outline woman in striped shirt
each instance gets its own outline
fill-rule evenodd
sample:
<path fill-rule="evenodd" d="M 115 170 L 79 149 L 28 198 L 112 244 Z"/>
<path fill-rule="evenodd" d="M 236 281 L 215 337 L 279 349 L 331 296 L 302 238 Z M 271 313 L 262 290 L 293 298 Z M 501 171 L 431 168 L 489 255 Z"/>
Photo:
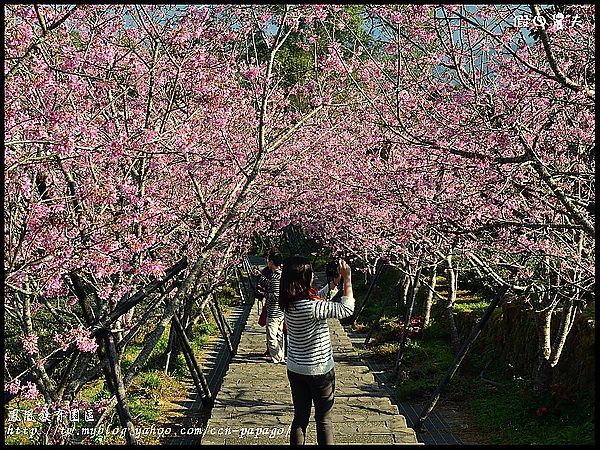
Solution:
<path fill-rule="evenodd" d="M 279 304 L 285 315 L 288 333 L 287 373 L 291 389 L 294 408 L 294 417 L 291 428 L 290 437 L 290 444 L 304 444 L 306 431 L 311 413 L 311 403 L 315 404 L 315 416 L 318 444 L 333 444 L 333 428 L 330 416 L 334 402 L 335 378 L 333 354 L 327 318 L 344 318 L 350 316 L 354 310 L 350 268 L 345 261 L 340 260 L 338 270 L 343 279 L 343 293 L 340 302 L 322 300 L 312 286 L 314 279 L 313 269 L 308 259 L 300 256 L 293 256 L 284 260 L 280 283 Z M 325 292 L 327 285 L 318 294 Z"/>

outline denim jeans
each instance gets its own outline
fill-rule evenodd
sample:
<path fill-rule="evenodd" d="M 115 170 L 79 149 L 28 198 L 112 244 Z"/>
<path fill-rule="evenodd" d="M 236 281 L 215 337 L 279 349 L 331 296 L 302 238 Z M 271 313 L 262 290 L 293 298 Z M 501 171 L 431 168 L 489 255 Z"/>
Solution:
<path fill-rule="evenodd" d="M 334 401 L 335 381 L 335 373 L 333 369 L 327 373 L 320 375 L 306 375 L 298 374 L 289 370 L 287 372 L 292 394 L 294 409 L 294 418 L 292 422 L 290 433 L 290 445 L 304 445 L 306 430 L 309 422 L 311 411 L 311 406 L 314 402 L 315 410 L 315 418 L 318 444 L 333 444 L 333 427 L 331 419 L 331 413 Z"/>

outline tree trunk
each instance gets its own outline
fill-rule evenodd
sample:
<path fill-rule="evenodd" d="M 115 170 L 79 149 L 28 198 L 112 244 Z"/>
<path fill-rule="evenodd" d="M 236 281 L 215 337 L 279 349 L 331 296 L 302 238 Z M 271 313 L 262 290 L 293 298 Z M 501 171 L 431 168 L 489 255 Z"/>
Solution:
<path fill-rule="evenodd" d="M 445 314 L 447 321 L 447 323 L 450 334 L 452 346 L 455 352 L 458 351 L 460 345 L 456 326 L 453 315 L 453 308 L 456 298 L 456 275 L 452 263 L 452 255 L 449 253 L 446 259 L 447 265 L 447 278 L 448 292 L 447 303 L 445 309 Z"/>
<path fill-rule="evenodd" d="M 192 310 L 194 303 L 194 299 L 192 295 L 184 300 L 184 304 L 182 310 L 181 319 L 180 321 L 184 329 L 188 329 L 192 320 Z"/>
<path fill-rule="evenodd" d="M 398 306 L 399 310 L 401 308 L 406 307 L 406 303 L 408 296 L 409 291 L 411 284 L 411 277 L 407 274 L 405 274 L 402 287 L 401 294 L 398 299 Z"/>
<path fill-rule="evenodd" d="M 88 365 L 93 356 L 91 353 L 85 352 L 78 353 L 74 352 L 74 354 L 79 354 L 73 372 L 64 390 L 62 397 L 62 399 L 68 402 L 72 401 L 75 397 L 77 393 L 88 381 L 87 375 L 92 371 L 88 370 Z M 99 370 L 95 374 L 94 378 L 98 378 Z"/>
<path fill-rule="evenodd" d="M 433 301 L 434 292 L 436 287 L 437 281 L 437 263 L 431 269 L 431 289 L 429 289 L 423 305 L 423 328 L 426 329 L 429 325 L 430 318 Z"/>
<path fill-rule="evenodd" d="M 535 372 L 535 390 L 538 392 L 542 392 L 551 382 L 551 367 L 549 363 L 551 352 L 551 327 L 552 309 L 549 308 L 535 315 L 538 334 L 538 361 Z"/>
<path fill-rule="evenodd" d="M 146 343 L 126 373 L 124 379 L 125 385 L 129 385 L 132 380 L 141 369 L 149 357 L 151 352 L 155 347 L 178 308 L 184 298 L 188 297 L 195 287 L 200 277 L 200 273 L 206 261 L 202 254 L 186 278 L 181 285 L 173 299 L 167 300 L 163 314 L 158 324 L 154 330 L 146 336 Z"/>
<path fill-rule="evenodd" d="M 121 423 L 121 424 L 126 430 L 125 436 L 128 445 L 136 445 L 135 432 L 127 402 L 126 395 L 126 390 L 121 373 L 119 361 L 115 346 L 114 337 L 109 330 L 104 337 L 104 342 L 111 372 L 114 381 L 115 389 L 115 393 L 117 400 L 118 411 Z"/>
<path fill-rule="evenodd" d="M 242 300 L 243 305 L 244 304 L 252 300 L 249 298 L 249 294 L 244 283 L 242 274 L 240 269 L 236 267 L 235 269 L 235 273 L 237 282 L 238 291 Z M 249 273 L 248 278 L 253 275 Z"/>
<path fill-rule="evenodd" d="M 404 321 L 404 325 L 401 338 L 399 349 L 397 355 L 393 372 L 393 377 L 397 377 L 402 359 L 406 342 L 408 332 L 408 328 L 410 325 L 411 318 L 417 290 L 417 285 L 419 284 L 419 280 L 421 273 L 422 268 L 420 267 L 421 261 L 419 261 L 419 266 L 414 277 L 412 279 L 410 295 L 409 300 L 409 304 L 405 314 Z"/>
<path fill-rule="evenodd" d="M 202 319 L 204 324 L 209 322 L 206 316 L 203 311 L 205 306 L 207 305 L 207 300 L 208 296 L 205 296 L 200 299 L 195 299 L 195 302 L 198 307 L 197 313 L 195 314 L 193 319 L 190 323 L 188 328 L 185 330 L 188 335 L 192 333 L 193 327 Z"/>
<path fill-rule="evenodd" d="M 83 277 L 75 273 L 71 273 L 70 278 L 80 306 L 82 311 L 83 318 L 88 328 L 94 321 L 94 317 L 95 317 L 92 306 L 97 296 L 95 288 L 88 283 Z M 102 370 L 104 375 L 105 386 L 109 393 L 115 395 L 115 387 L 113 383 L 113 378 L 109 366 L 103 366 Z M 101 343 L 100 339 L 96 338 L 97 343 L 99 344 L 96 351 L 99 361 L 104 361 L 106 357 L 105 348 Z"/>
<path fill-rule="evenodd" d="M 555 367 L 559 360 L 568 335 L 574 323 L 577 309 L 572 298 L 570 298 L 563 307 L 559 329 L 553 343 L 551 351 L 551 356 L 549 360 L 551 367 Z"/>
<path fill-rule="evenodd" d="M 225 316 L 220 304 L 218 298 L 216 294 L 213 294 L 213 302 L 215 306 L 217 312 L 219 316 L 223 326 L 229 336 L 233 334 L 231 327 Z"/>
<path fill-rule="evenodd" d="M 168 375 L 168 371 L 171 360 L 176 358 L 177 354 L 174 353 L 174 350 L 176 342 L 176 332 L 174 328 L 173 324 L 171 324 L 169 332 L 169 336 L 168 341 L 166 353 L 166 359 L 164 373 Z"/>

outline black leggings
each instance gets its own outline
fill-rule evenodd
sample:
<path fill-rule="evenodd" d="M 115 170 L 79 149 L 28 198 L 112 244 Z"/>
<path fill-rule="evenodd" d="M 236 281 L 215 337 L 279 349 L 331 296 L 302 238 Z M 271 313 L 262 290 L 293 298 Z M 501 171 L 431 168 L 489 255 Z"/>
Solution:
<path fill-rule="evenodd" d="M 292 394 L 294 409 L 294 418 L 292 422 L 290 433 L 290 445 L 304 445 L 306 430 L 309 422 L 311 410 L 311 404 L 314 403 L 315 409 L 315 418 L 318 444 L 333 444 L 333 428 L 330 415 L 334 402 L 335 380 L 335 373 L 333 369 L 324 375 L 302 375 L 288 370 L 287 372 Z"/>

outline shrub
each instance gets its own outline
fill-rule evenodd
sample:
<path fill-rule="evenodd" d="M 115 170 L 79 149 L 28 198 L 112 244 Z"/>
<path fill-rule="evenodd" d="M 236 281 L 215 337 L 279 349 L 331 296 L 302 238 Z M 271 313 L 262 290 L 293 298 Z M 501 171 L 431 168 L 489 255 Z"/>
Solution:
<path fill-rule="evenodd" d="M 577 407 L 577 396 L 572 393 L 572 387 L 564 384 L 556 383 L 550 386 L 543 392 L 530 394 L 532 409 L 535 408 L 535 416 L 542 421 L 548 420 L 554 417 L 559 417 L 571 414 L 575 412 Z"/>
<path fill-rule="evenodd" d="M 142 384 L 144 386 L 152 389 L 156 389 L 160 387 L 163 383 L 163 377 L 161 373 L 159 372 L 150 372 L 145 375 L 145 378 Z"/>

